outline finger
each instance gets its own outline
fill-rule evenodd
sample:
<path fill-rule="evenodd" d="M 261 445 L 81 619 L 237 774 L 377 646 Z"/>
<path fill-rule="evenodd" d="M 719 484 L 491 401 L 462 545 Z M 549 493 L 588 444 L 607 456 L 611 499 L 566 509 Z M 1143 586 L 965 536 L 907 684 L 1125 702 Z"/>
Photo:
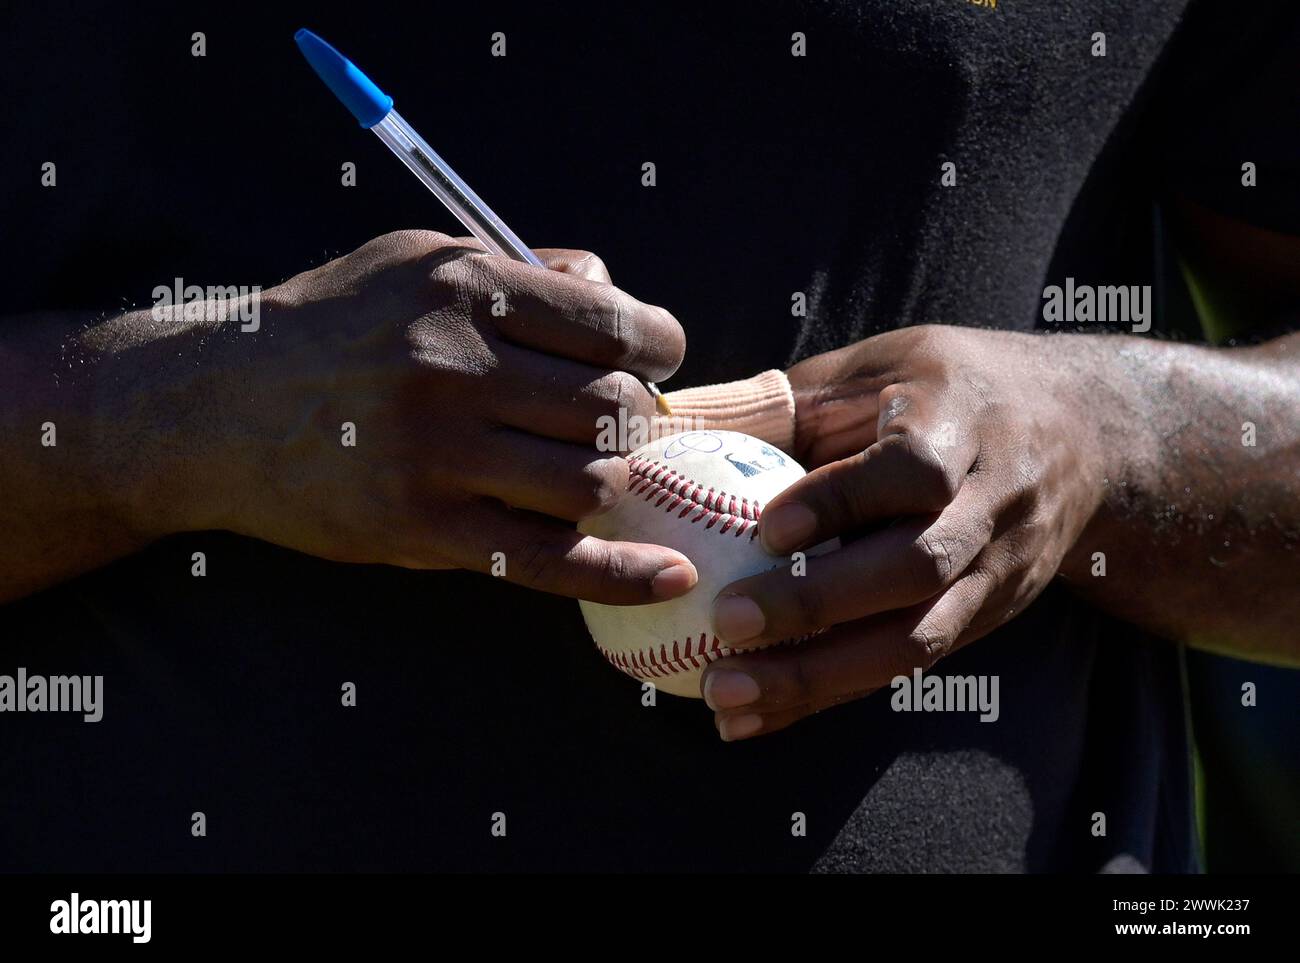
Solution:
<path fill-rule="evenodd" d="M 878 399 L 880 390 L 897 379 L 891 361 L 897 353 L 888 350 L 888 339 L 872 339 L 804 359 L 788 371 L 791 384 L 803 388 L 794 392 L 804 467 L 817 467 L 862 451 L 877 440 Z"/>
<path fill-rule="evenodd" d="M 960 421 L 956 416 L 934 417 L 924 398 L 889 393 L 895 384 L 881 392 L 881 420 L 886 422 L 878 441 L 858 455 L 825 465 L 806 475 L 770 501 L 760 518 L 759 535 L 766 550 L 779 555 L 900 515 L 940 512 L 954 499 L 980 450 L 974 431 L 956 429 Z M 886 408 L 896 410 L 891 419 Z"/>
<path fill-rule="evenodd" d="M 696 570 L 686 556 L 665 547 L 641 543 L 606 541 L 579 533 L 567 524 L 485 500 L 466 503 L 450 522 L 456 533 L 457 550 L 452 559 L 461 568 L 498 575 L 513 583 L 543 592 L 613 605 L 638 605 L 668 600 L 689 592 L 697 580 Z"/>
<path fill-rule="evenodd" d="M 758 735 L 776 732 L 814 714 L 870 695 L 880 690 L 883 686 L 857 690 L 848 689 L 820 697 L 801 705 L 780 707 L 767 712 L 750 709 L 727 710 L 715 712 L 715 725 L 723 741 L 736 741 Z M 982 619 L 977 615 L 969 627 L 958 636 L 951 649 L 955 650 L 980 638 L 1002 623 L 998 620 Z M 940 613 L 939 618 L 963 618 L 961 613 Z M 986 600 L 983 604 L 986 609 L 990 603 Z"/>
<path fill-rule="evenodd" d="M 873 689 L 847 694 L 843 697 L 821 704 L 807 704 L 781 709 L 766 713 L 750 712 L 742 710 L 734 712 L 715 712 L 714 723 L 720 738 L 725 742 L 732 742 L 780 731 L 801 720 L 833 706 L 868 696 L 877 690 Z"/>
<path fill-rule="evenodd" d="M 476 318 L 495 327 L 502 336 L 515 344 L 610 370 L 624 370 L 650 380 L 664 380 L 676 370 L 684 355 L 685 339 L 679 322 L 665 309 L 644 303 L 611 285 L 494 256 L 469 254 L 439 262 L 430 270 L 435 289 L 446 296 L 470 298 Z"/>
<path fill-rule="evenodd" d="M 580 250 L 568 249 L 536 248 L 531 252 L 540 259 L 547 269 L 602 283 L 611 284 L 612 279 L 603 260 L 593 253 Z M 458 246 L 489 254 L 481 241 L 473 237 L 457 237 L 453 239 Z"/>
<path fill-rule="evenodd" d="M 570 249 L 538 248 L 531 250 L 548 270 L 564 273 L 602 283 L 611 284 L 612 279 L 603 260 L 593 253 L 585 251 Z M 452 239 L 458 247 L 464 248 L 484 253 L 489 253 L 481 241 L 471 236 L 461 236 Z"/>
<path fill-rule="evenodd" d="M 994 579 L 987 570 L 974 569 L 933 602 L 843 625 L 803 644 L 782 646 L 730 656 L 710 665 L 703 676 L 702 691 L 710 707 L 725 713 L 771 714 L 803 709 L 803 714 L 888 685 L 896 677 L 909 675 L 916 667 L 926 671 L 960 644 L 972 640 L 967 631 L 994 589 Z"/>
<path fill-rule="evenodd" d="M 827 554 L 807 559 L 805 572 L 786 565 L 729 584 L 718 594 L 713 607 L 714 633 L 730 646 L 748 646 L 801 637 L 827 627 L 894 609 L 902 609 L 933 597 L 954 583 L 988 544 L 994 529 L 994 515 L 988 499 L 978 486 L 967 486 L 938 516 L 908 517 L 887 528 L 855 540 Z"/>
<path fill-rule="evenodd" d="M 610 371 L 502 343 L 497 351 L 501 364 L 494 374 L 491 393 L 487 401 L 492 417 L 504 424 L 544 437 L 596 446 L 601 452 L 618 453 L 621 436 L 634 437 L 636 425 L 649 425 L 656 414 L 655 401 L 641 381 L 626 371 Z"/>
<path fill-rule="evenodd" d="M 816 423 L 810 427 L 811 443 L 803 454 L 805 467 L 819 467 L 854 455 L 865 450 L 877 441 L 878 393 L 867 392 L 860 397 L 855 397 L 851 405 L 828 405 L 816 415 Z"/>
<path fill-rule="evenodd" d="M 596 255 L 590 252 L 578 250 L 546 248 L 548 249 L 534 249 L 534 252 L 549 270 L 557 271 L 600 283 L 611 284 L 612 279 L 604 262 Z"/>
<path fill-rule="evenodd" d="M 473 451 L 462 452 L 457 474 L 468 491 L 498 499 L 511 507 L 538 512 L 559 519 L 575 521 L 608 509 L 626 489 L 629 477 L 628 462 L 617 455 L 600 455 L 589 447 L 542 438 L 508 427 L 499 427 L 489 435 L 487 442 Z"/>

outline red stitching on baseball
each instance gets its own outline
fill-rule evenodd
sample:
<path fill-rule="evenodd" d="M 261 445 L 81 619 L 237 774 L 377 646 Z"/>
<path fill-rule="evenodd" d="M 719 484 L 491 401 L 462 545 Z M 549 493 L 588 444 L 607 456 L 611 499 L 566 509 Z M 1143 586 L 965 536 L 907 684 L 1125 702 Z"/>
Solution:
<path fill-rule="evenodd" d="M 723 645 L 717 637 L 707 633 L 700 634 L 698 643 L 693 643 L 694 636 L 688 637 L 683 648 L 675 639 L 671 644 L 673 652 L 670 656 L 667 644 L 660 644 L 657 651 L 653 648 L 619 652 L 614 652 L 597 643 L 597 648 L 611 665 L 628 675 L 641 680 L 660 678 L 701 668 L 719 659 L 746 652 L 752 652 L 776 646 L 801 643 L 821 633 L 824 629 L 815 632 L 778 642 L 748 647 L 742 650 Z"/>
<path fill-rule="evenodd" d="M 665 513 L 671 513 L 685 502 L 677 517 L 686 518 L 693 510 L 698 512 L 689 520 L 693 524 L 707 517 L 705 530 L 711 530 L 721 521 L 717 534 L 728 534 L 729 530 L 737 538 L 747 533 L 751 540 L 755 538 L 762 509 L 761 503 L 741 497 L 738 505 L 736 496 L 710 488 L 701 495 L 704 486 L 655 461 L 638 458 L 629 458 L 629 465 L 631 472 L 627 489 L 631 495 L 644 496 L 644 500 L 658 508 L 664 506 Z M 666 474 L 668 481 L 662 480 Z"/>
<path fill-rule="evenodd" d="M 723 646 L 718 638 L 702 632 L 697 643 L 689 636 L 683 646 L 675 639 L 671 644 L 671 655 L 667 644 L 661 644 L 657 652 L 653 649 L 643 649 L 627 652 L 615 653 L 598 644 L 598 649 L 611 665 L 629 675 L 641 679 L 653 679 L 701 668 L 718 659 L 735 654 L 736 650 Z"/>

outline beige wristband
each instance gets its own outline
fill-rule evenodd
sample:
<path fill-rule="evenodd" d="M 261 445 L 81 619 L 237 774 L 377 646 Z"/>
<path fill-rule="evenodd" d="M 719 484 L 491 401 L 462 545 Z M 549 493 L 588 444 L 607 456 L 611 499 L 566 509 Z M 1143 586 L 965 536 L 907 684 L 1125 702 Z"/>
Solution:
<path fill-rule="evenodd" d="M 657 437 L 681 431 L 713 428 L 743 432 L 762 439 L 788 453 L 793 444 L 795 431 L 795 404 L 789 381 L 782 371 L 773 369 L 750 378 L 730 383 L 689 388 L 666 393 L 665 397 L 672 410 L 672 416 L 656 416 L 653 434 Z"/>

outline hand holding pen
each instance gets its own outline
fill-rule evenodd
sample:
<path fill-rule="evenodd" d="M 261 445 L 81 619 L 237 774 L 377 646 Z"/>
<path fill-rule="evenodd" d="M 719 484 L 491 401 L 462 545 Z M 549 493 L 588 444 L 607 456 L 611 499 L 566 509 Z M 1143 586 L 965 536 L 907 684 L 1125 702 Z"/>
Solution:
<path fill-rule="evenodd" d="M 373 131 L 490 252 L 539 267 L 545 266 L 518 237 L 393 108 L 393 99 L 384 93 L 360 70 L 331 46 L 309 30 L 301 29 L 294 35 L 297 44 L 317 74 L 354 115 L 362 127 Z M 645 385 L 663 414 L 670 415 L 672 410 L 654 382 L 646 381 Z"/>

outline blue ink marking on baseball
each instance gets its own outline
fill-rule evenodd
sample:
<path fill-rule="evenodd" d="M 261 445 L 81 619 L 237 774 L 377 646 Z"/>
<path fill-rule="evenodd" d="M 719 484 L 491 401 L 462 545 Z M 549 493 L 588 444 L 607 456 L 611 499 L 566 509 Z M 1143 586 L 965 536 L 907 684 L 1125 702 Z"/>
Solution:
<path fill-rule="evenodd" d="M 750 477 L 769 470 L 786 465 L 786 460 L 780 452 L 765 445 L 759 445 L 760 455 L 739 460 L 730 453 L 725 456 L 726 460 L 746 477 Z"/>
<path fill-rule="evenodd" d="M 723 439 L 718 435 L 705 431 L 698 431 L 684 434 L 670 443 L 665 450 L 663 456 L 665 460 L 673 458 L 691 451 L 705 453 L 717 452 L 723 446 Z"/>

